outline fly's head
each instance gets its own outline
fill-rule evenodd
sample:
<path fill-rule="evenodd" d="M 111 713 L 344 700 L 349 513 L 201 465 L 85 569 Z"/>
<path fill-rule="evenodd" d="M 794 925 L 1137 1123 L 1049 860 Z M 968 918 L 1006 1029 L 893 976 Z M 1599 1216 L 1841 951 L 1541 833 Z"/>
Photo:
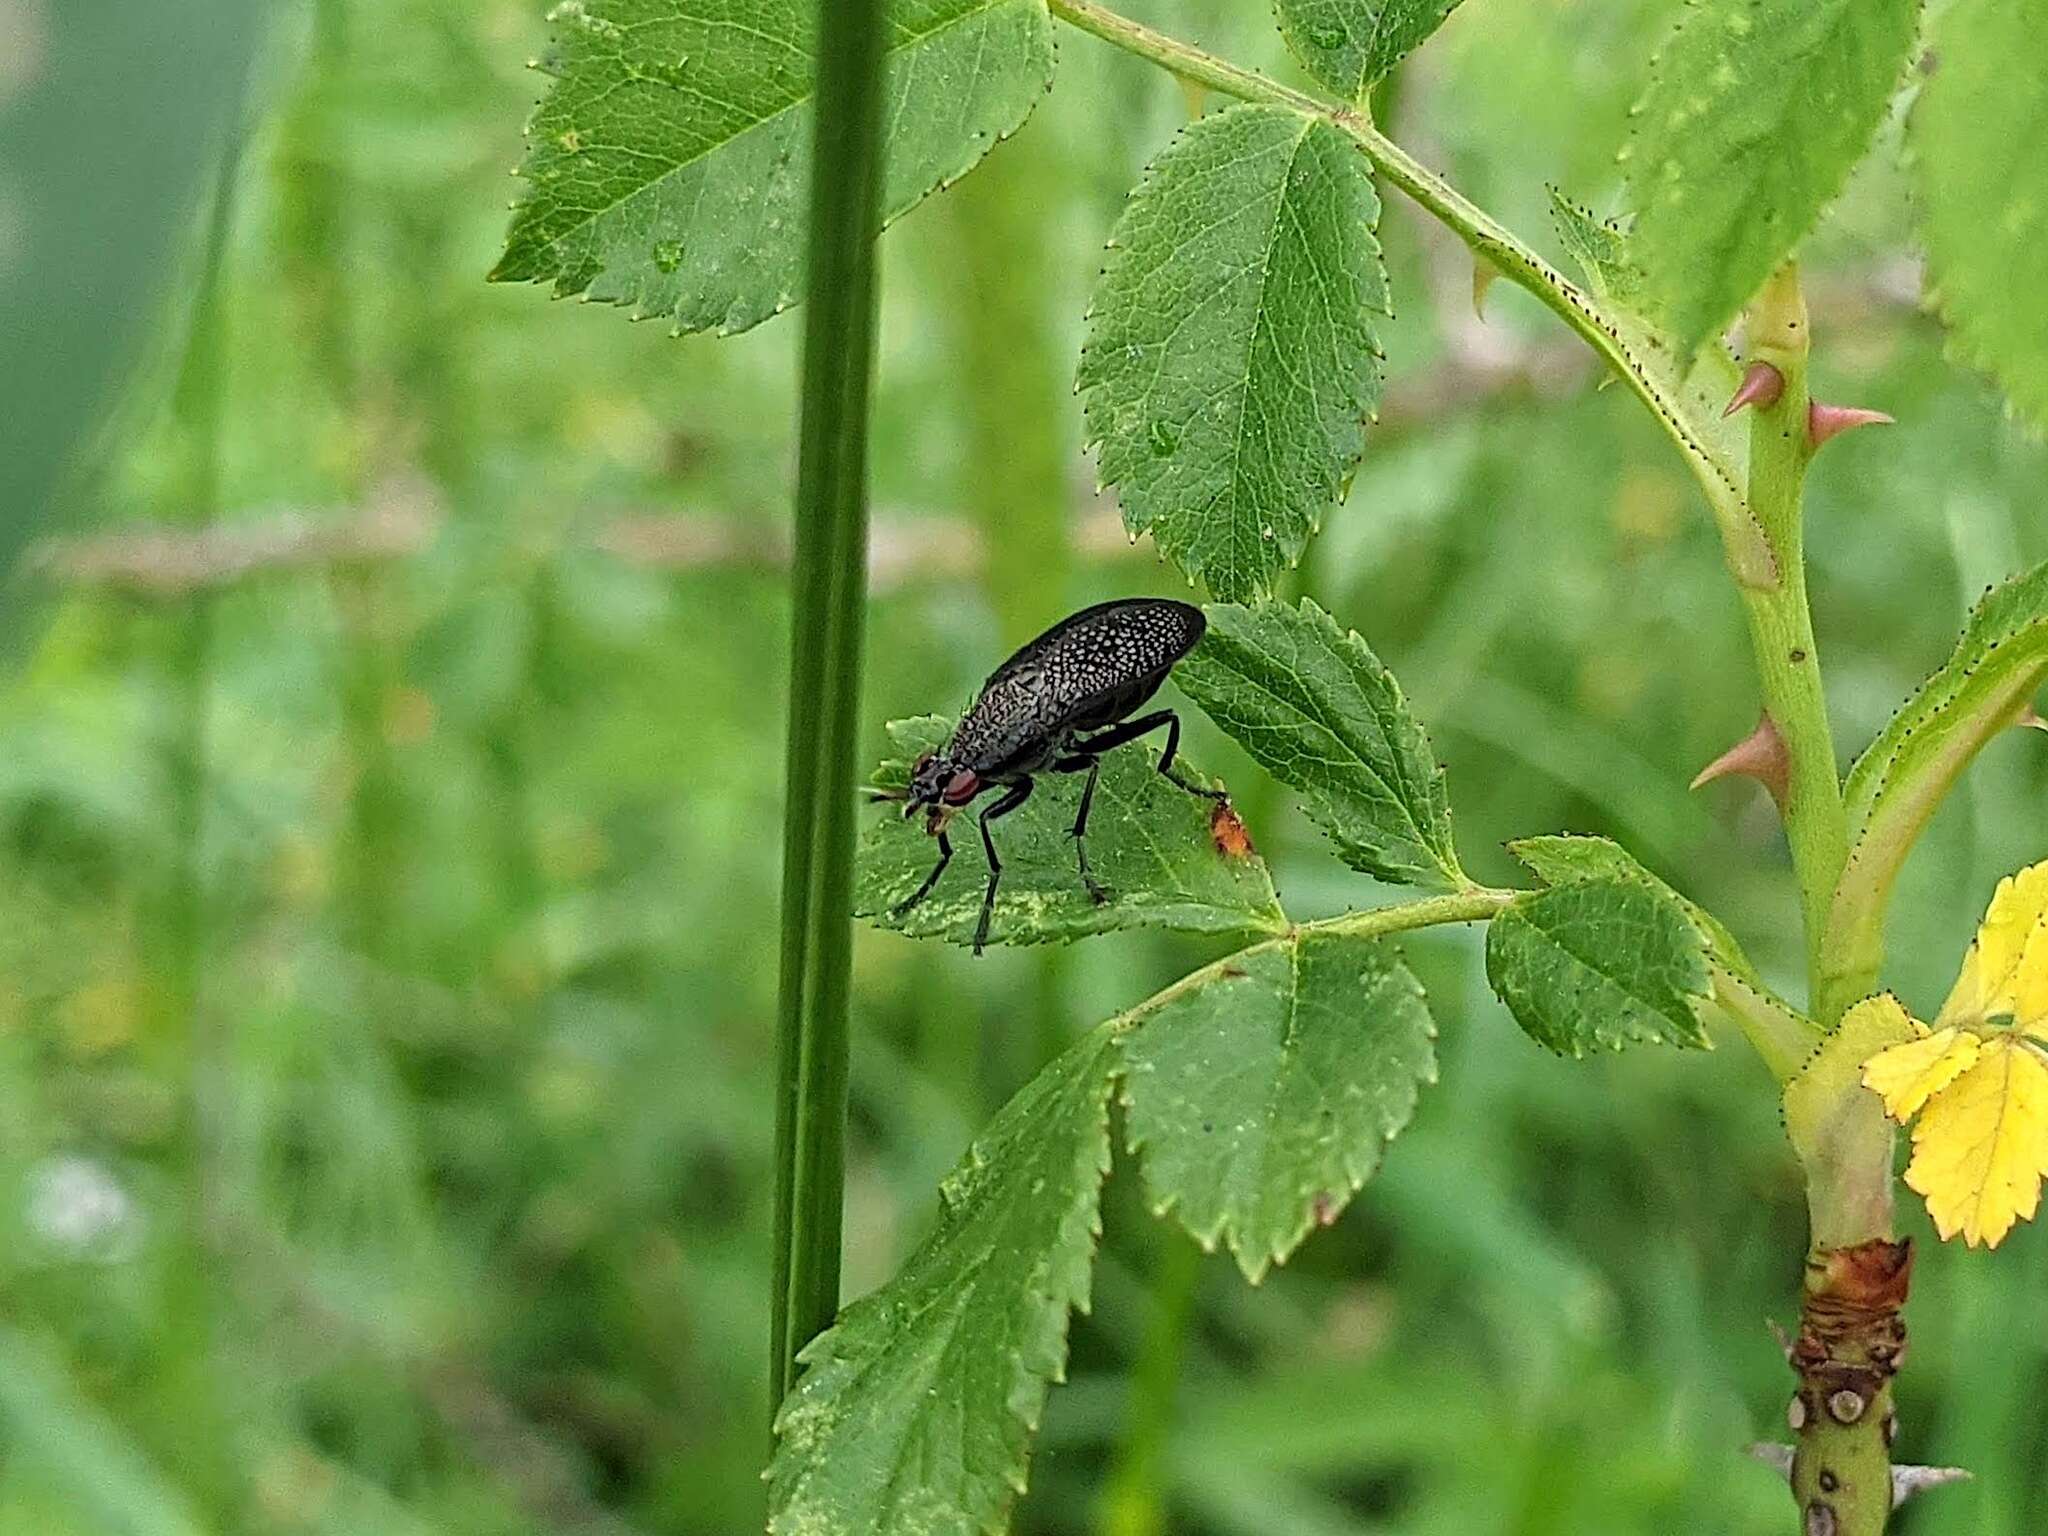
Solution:
<path fill-rule="evenodd" d="M 937 834 L 956 813 L 970 802 L 985 786 L 972 770 L 960 766 L 944 755 L 927 751 L 914 763 L 903 815 L 907 817 L 923 813 L 928 833 Z"/>

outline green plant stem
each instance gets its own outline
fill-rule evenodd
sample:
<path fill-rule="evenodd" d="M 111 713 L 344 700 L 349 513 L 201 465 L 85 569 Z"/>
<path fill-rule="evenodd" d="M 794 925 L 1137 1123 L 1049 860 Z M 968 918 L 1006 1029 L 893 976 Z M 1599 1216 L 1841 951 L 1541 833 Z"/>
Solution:
<path fill-rule="evenodd" d="M 1681 451 L 1706 496 L 1731 559 L 1745 584 L 1770 580 L 1767 565 L 1757 559 L 1760 535 L 1733 465 L 1703 436 L 1667 375 L 1628 347 L 1617 324 L 1586 291 L 1567 279 L 1522 240 L 1380 132 L 1363 113 L 1278 83 L 1139 24 L 1088 0 L 1048 0 L 1051 12 L 1076 28 L 1155 63 L 1183 79 L 1245 101 L 1259 102 L 1326 119 L 1354 139 L 1384 178 L 1458 235 L 1475 255 L 1541 302 L 1603 358 L 1650 410 Z"/>
<path fill-rule="evenodd" d="M 883 0 L 821 0 L 801 395 L 802 407 L 793 563 L 792 653 L 787 756 L 777 1077 L 774 1293 L 771 1300 L 771 1415 L 793 1383 L 798 1351 L 833 1319 L 838 1304 L 847 1084 L 852 891 L 867 535 L 866 433 L 874 347 L 874 241 L 880 224 Z"/>
<path fill-rule="evenodd" d="M 1749 308 L 1747 331 L 1751 359 L 1775 367 L 1784 383 L 1776 401 L 1752 405 L 1748 499 L 1769 544 L 1780 578 L 1769 587 L 1740 584 L 1766 714 L 1783 743 L 1787 768 L 1782 814 L 1802 899 L 1812 1011 L 1824 1027 L 1835 1023 L 1847 1001 L 1825 997 L 1823 944 L 1829 905 L 1846 858 L 1847 838 L 1839 777 L 1807 594 L 1803 548 L 1802 488 L 1811 453 L 1807 428 L 1809 325 L 1797 268 L 1788 262 L 1765 286 Z"/>
<path fill-rule="evenodd" d="M 1710 962 L 1716 1003 L 1726 1017 L 1735 1024 L 1781 1085 L 1789 1081 L 1804 1067 L 1823 1038 L 1810 1019 L 1795 1012 L 1775 996 L 1716 962 Z"/>
<path fill-rule="evenodd" d="M 211 1138 L 228 1119 L 218 1101 L 227 1081 L 225 1050 L 205 1014 L 203 992 L 208 932 L 204 863 L 214 598 L 203 589 L 194 591 L 176 622 L 174 715 L 163 748 L 170 791 L 174 854 L 164 898 L 163 931 L 167 961 L 166 990 L 172 1037 L 185 1040 L 191 1094 L 185 1110 L 198 1233 L 213 1232 L 219 1156 Z M 170 402 L 185 462 L 179 497 L 188 526 L 203 529 L 218 520 L 221 505 L 220 442 L 227 369 L 225 279 L 243 140 L 238 126 L 223 149 L 208 216 L 186 343 Z"/>
<path fill-rule="evenodd" d="M 1266 939 L 1226 955 L 1182 977 L 1115 1019 L 1117 1028 L 1128 1028 L 1175 999 L 1210 982 L 1228 968 L 1241 966 L 1245 955 L 1297 942 L 1301 938 L 1320 935 L 1359 938 L 1385 936 L 1429 927 L 1491 918 L 1520 894 L 1513 890 L 1473 886 L 1449 893 L 1282 927 L 1276 931 L 1253 928 L 1252 932 L 1270 932 Z"/>
<path fill-rule="evenodd" d="M 1129 1407 L 1116 1458 L 1105 1482 L 1099 1526 L 1101 1536 L 1162 1536 L 1168 1528 L 1166 1465 L 1182 1368 L 1186 1355 L 1202 1261 L 1200 1247 L 1177 1228 L 1163 1225 L 1152 1278 L 1153 1309 L 1131 1374 Z"/>
<path fill-rule="evenodd" d="M 349 29 L 346 0 L 315 0 L 311 7 L 311 31 L 297 99 L 280 127 L 276 189 L 281 255 L 305 330 L 307 352 L 331 405 L 345 418 L 353 475 L 357 433 L 356 406 L 358 393 L 351 308 L 348 302 L 349 246 L 348 192 L 341 169 L 346 154 L 341 104 L 348 82 Z"/>
<path fill-rule="evenodd" d="M 1846 821 L 1806 590 L 1803 548 L 1803 484 L 1813 450 L 1808 427 L 1809 321 L 1796 265 L 1788 262 L 1768 281 L 1750 305 L 1745 328 L 1751 360 L 1775 368 L 1783 383 L 1775 400 L 1750 405 L 1749 500 L 1765 533 L 1780 576 L 1774 586 L 1742 588 L 1767 719 L 1782 741 L 1786 770 L 1781 809 L 1802 899 L 1812 1012 L 1824 1028 L 1833 1027 L 1851 1001 L 1829 956 L 1828 915 L 1847 857 Z M 1864 1267 L 1841 1262 L 1845 1253 L 1891 1253 L 1892 1137 L 1836 1139 L 1842 1155 L 1806 1164 L 1813 1237 L 1807 1268 L 1807 1299 L 1795 1361 L 1803 1419 L 1797 1429 L 1790 1483 L 1807 1531 L 1820 1519 L 1834 1536 L 1879 1536 L 1889 1522 L 1891 1486 L 1888 1438 L 1894 1353 L 1877 1363 L 1872 1343 L 1891 1348 L 1905 1291 L 1903 1274 L 1880 1308 L 1860 1290 Z M 1829 1406 L 1847 1381 L 1855 1383 L 1859 1412 L 1846 1422 Z"/>

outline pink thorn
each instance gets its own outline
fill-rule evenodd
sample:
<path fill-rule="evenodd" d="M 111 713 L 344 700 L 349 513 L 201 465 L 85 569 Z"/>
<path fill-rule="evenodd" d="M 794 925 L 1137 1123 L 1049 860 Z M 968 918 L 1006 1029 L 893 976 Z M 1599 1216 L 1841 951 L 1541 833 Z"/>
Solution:
<path fill-rule="evenodd" d="M 2048 732 L 2048 722 L 2030 703 L 2022 708 L 2014 722 L 2014 726 Z"/>
<path fill-rule="evenodd" d="M 1764 785 L 1781 808 L 1786 801 L 1789 778 L 1789 754 L 1780 734 L 1767 713 L 1761 716 L 1754 731 L 1701 770 L 1689 787 L 1696 790 L 1720 778 L 1736 775 L 1752 777 Z"/>
<path fill-rule="evenodd" d="M 1878 424 L 1894 424 L 1894 418 L 1884 412 L 1865 408 L 1830 405 L 1809 401 L 1808 416 L 1808 435 L 1811 446 L 1817 448 L 1840 433 L 1860 427 Z"/>
<path fill-rule="evenodd" d="M 1775 366 L 1766 362 L 1754 362 L 1747 368 L 1739 387 L 1730 400 L 1723 413 L 1724 418 L 1749 405 L 1769 407 L 1781 397 L 1784 387 L 1784 376 Z"/>

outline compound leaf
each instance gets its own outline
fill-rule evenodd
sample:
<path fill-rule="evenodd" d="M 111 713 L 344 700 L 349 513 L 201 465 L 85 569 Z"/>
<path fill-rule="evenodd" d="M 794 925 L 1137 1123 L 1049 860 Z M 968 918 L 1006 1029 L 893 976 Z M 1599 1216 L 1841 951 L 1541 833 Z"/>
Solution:
<path fill-rule="evenodd" d="M 999 1528 L 1024 1481 L 1029 1449 L 1049 1383 L 1063 1375 L 1069 1309 L 1087 1306 L 1101 1182 L 1109 1167 L 1108 1098 L 1116 1065 L 1116 1040 L 1106 1028 L 1084 1038 L 1038 1075 L 998 1114 L 942 1185 L 938 1226 L 888 1285 L 844 1309 L 836 1325 L 804 1350 L 805 1371 L 777 1418 L 779 1445 L 769 1472 L 774 1536 L 977 1536 Z"/>
<path fill-rule="evenodd" d="M 1206 1248 L 1225 1241 L 1248 1279 L 1256 1283 L 1270 1264 L 1285 1261 L 1314 1225 L 1331 1223 L 1378 1165 L 1385 1145 L 1410 1121 L 1421 1085 L 1435 1081 L 1434 1028 L 1420 985 L 1390 949 L 1367 939 L 1309 935 L 1250 948 L 1210 969 L 1204 984 L 1176 993 L 1148 1013 L 1124 1045 L 1128 1143 L 1142 1158 L 1144 1186 L 1157 1213 L 1171 1212 Z"/>
<path fill-rule="evenodd" d="M 1387 312 L 1386 285 L 1374 229 L 1380 209 L 1366 164 L 1355 142 L 1329 123 L 1278 108 L 1245 105 L 1207 116 L 1185 128 L 1155 164 L 1118 221 L 1091 307 L 1079 377 L 1087 431 L 1104 481 L 1116 488 L 1131 533 L 1151 532 L 1161 550 L 1223 600 L 1246 600 L 1267 592 L 1279 573 L 1298 558 L 1325 510 L 1337 501 L 1363 451 L 1363 424 L 1378 400 L 1382 367 L 1373 318 Z"/>
<path fill-rule="evenodd" d="M 1190 794 L 1156 772 L 1157 750 L 1140 742 L 1105 754 L 1086 837 L 1091 868 L 1113 894 L 1106 904 L 1094 904 L 1080 878 L 1072 829 L 1085 774 L 1044 774 L 1024 807 L 991 824 L 1003 869 L 989 942 L 1019 944 L 1067 940 L 1120 928 L 1150 926 L 1201 932 L 1275 932 L 1285 926 L 1266 865 L 1250 847 L 1217 826 L 1212 803 Z M 893 802 L 874 806 L 862 834 L 855 880 L 856 914 L 908 935 L 972 942 L 989 868 L 972 818 L 994 800 L 992 795 L 954 820 L 948 830 L 955 852 L 945 874 L 925 901 L 898 917 L 891 908 L 914 892 L 937 861 L 937 847 L 919 819 L 905 820 Z M 951 735 L 952 722 L 930 716 L 892 722 L 887 729 L 899 752 L 874 775 L 876 787 L 890 791 L 908 783 L 910 764 L 920 752 L 942 746 Z M 1207 783 L 1180 755 L 1175 768 Z"/>
<path fill-rule="evenodd" d="M 1327 613 L 1306 599 L 1298 607 L 1211 605 L 1206 637 L 1174 674 L 1181 687 L 1263 767 L 1301 794 L 1305 812 L 1332 838 L 1347 864 L 1390 882 L 1456 887 L 1466 883 L 1456 857 L 1444 778 L 1422 726 L 1412 715 L 1398 684 L 1356 632 L 1344 632 Z"/>
<path fill-rule="evenodd" d="M 554 290 L 632 307 L 636 317 L 672 315 L 677 331 L 745 329 L 795 302 L 803 286 L 804 202 L 812 140 L 816 7 L 807 0 L 563 0 L 549 16 L 558 29 L 553 56 L 543 66 L 556 80 L 529 127 L 525 182 L 494 279 L 552 281 Z M 1051 22 L 1042 0 L 893 0 L 886 54 L 884 218 L 893 218 L 970 169 L 995 142 L 1018 127 L 1049 83 L 1053 65 Z"/>
<path fill-rule="evenodd" d="M 1292 52 L 1311 76 L 1339 96 L 1356 103 L 1402 58 L 1429 37 L 1457 5 L 1460 0 L 1274 0 L 1278 22 Z"/>
<path fill-rule="evenodd" d="M 1521 1026 L 1539 1045 L 1578 1058 L 1594 1048 L 1616 1050 L 1647 1042 L 1702 1048 L 1709 1044 L 1695 1010 L 1712 995 L 1708 956 L 1702 934 L 1682 905 L 1660 889 L 1636 879 L 1602 875 L 1519 897 L 1491 920 L 1485 957 L 1489 982 Z"/>
<path fill-rule="evenodd" d="M 1931 287 L 1960 359 L 1996 377 L 2012 404 L 2038 427 L 2048 427 L 2048 194 L 2040 170 L 2048 160 L 2048 75 L 2020 61 L 2037 58 L 2048 29 L 2048 5 L 2041 0 L 1958 0 L 1942 16 L 1934 46 L 1939 67 L 1922 87 L 1908 123 L 1908 146 L 1915 171 Z"/>
<path fill-rule="evenodd" d="M 1670 328 L 1682 356 L 1690 357 L 1736 314 L 1836 197 L 1886 112 L 1915 36 L 1919 0 L 1692 0 L 1656 62 L 1624 158 L 1637 217 L 1631 234 L 1651 314 Z"/>
<path fill-rule="evenodd" d="M 1914 692 L 1852 767 L 1844 786 L 1850 841 L 1849 857 L 1829 914 L 1831 944 L 1840 952 L 1868 959 L 1879 952 L 1885 907 L 1898 871 L 1926 822 L 1970 760 L 1996 733 L 2012 725 L 2048 678 L 2048 564 L 2043 564 L 1993 590 L 1974 608 L 1952 657 Z"/>

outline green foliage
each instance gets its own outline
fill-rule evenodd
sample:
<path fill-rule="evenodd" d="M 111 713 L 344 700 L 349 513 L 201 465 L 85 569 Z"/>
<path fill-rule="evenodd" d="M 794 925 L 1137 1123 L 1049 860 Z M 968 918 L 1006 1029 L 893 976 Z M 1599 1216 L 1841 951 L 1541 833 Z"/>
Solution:
<path fill-rule="evenodd" d="M 1615 222 L 1602 219 L 1552 186 L 1550 190 L 1552 219 L 1561 244 L 1581 269 L 1595 297 L 1628 308 L 1641 304 L 1644 277 L 1630 250 L 1627 236 Z"/>
<path fill-rule="evenodd" d="M 1391 882 L 1453 887 L 1466 883 L 1454 847 L 1444 775 L 1425 732 L 1409 710 L 1398 684 L 1357 633 L 1345 631 L 1310 600 L 1296 607 L 1212 605 L 1205 639 L 1175 673 L 1183 689 L 1264 768 L 1303 796 L 1304 807 L 1351 866 Z"/>
<path fill-rule="evenodd" d="M 1700 1048 L 1708 1044 L 1695 1010 L 1711 992 L 1706 952 L 1700 933 L 1682 906 L 1662 891 L 1633 877 L 1599 876 L 1520 897 L 1493 919 L 1487 935 L 1486 964 L 1489 982 L 1527 1034 L 1550 1050 L 1577 1058 L 1594 1049 L 1620 1050 L 1636 1044 L 1657 1043 Z"/>
<path fill-rule="evenodd" d="M 321 0 L 349 25 L 306 84 L 289 153 L 258 171 L 231 261 L 218 536 L 135 527 L 191 508 L 148 377 L 102 444 L 108 545 L 149 550 L 130 585 L 68 537 L 28 574 L 47 605 L 0 694 L 0 1112 L 12 1216 L 0 1263 L 6 1315 L 50 1371 L 8 1354 L 0 1530 L 57 1536 L 267 1524 L 333 1536 L 757 1530 L 771 1175 L 763 1099 L 777 954 L 771 826 L 784 765 L 778 681 L 791 618 L 783 559 L 796 327 L 690 341 L 476 283 L 529 83 L 505 68 L 539 36 L 534 0 Z M 1101 1529 L 1130 1512 L 1188 1536 L 1522 1529 L 1749 1536 L 1793 1525 L 1782 1484 L 1727 1457 L 1784 1394 L 1754 1319 L 1785 1308 L 1802 1233 L 1798 1173 L 1752 1063 L 1637 1050 L 1592 1072 L 1536 1071 L 1488 1025 L 1474 931 L 1415 940 L 1451 1094 L 1423 1107 L 1356 1210 L 1246 1296 L 1227 1260 L 1205 1261 L 1178 1304 L 1151 1289 L 1139 1159 L 1110 1195 L 1109 1245 L 1013 1524 L 1020 1533 Z M 1439 243 L 1388 241 L 1406 291 L 1387 411 L 1343 515 L 1288 586 L 1365 631 L 1429 715 L 1473 856 L 1530 826 L 1607 830 L 1737 925 L 1765 977 L 1799 969 L 1797 925 L 1760 797 L 1683 790 L 1756 694 L 1683 483 L 1622 391 L 1597 391 L 1518 295 L 1495 293 L 1482 334 Z M 1953 641 L 1959 593 L 2048 555 L 2034 507 L 2048 467 L 1893 289 L 1915 240 L 1889 166 L 1856 175 L 1834 229 L 1804 249 L 1826 391 L 1897 408 L 1903 430 L 1826 451 L 1807 483 L 1835 718 L 1863 739 Z M 876 396 L 877 556 L 864 706 L 876 722 L 955 699 L 977 682 L 991 617 L 1028 628 L 1090 598 L 1158 588 L 1163 573 L 1058 483 L 1039 498 L 1062 561 L 961 493 L 1007 472 L 961 424 L 969 416 L 1074 449 L 1080 423 L 948 341 L 1018 271 L 921 217 L 891 231 Z M 865 1293 L 918 1247 L 936 1182 L 1042 1050 L 1231 943 L 1129 931 L 1085 948 L 987 957 L 865 933 L 855 947 L 847 1293 Z M 1624 0 L 1560 27 L 1557 6 L 1493 5 L 1433 44 L 1451 65 L 1404 83 L 1397 123 L 1511 232 L 1543 219 L 1542 174 L 1594 188 L 1653 0 Z M 1926 1536 L 2026 1536 L 2041 1529 L 2043 1359 L 1994 1323 L 2048 1306 L 2048 1225 L 2008 1264 L 1919 1263 L 1903 1453 L 1972 1466 L 1979 1479 L 1908 1512 Z M 1070 34 L 996 228 L 1028 236 L 1044 347 L 1079 310 L 1130 173 L 1186 116 L 1182 93 L 1116 50 Z M 0 266 L 32 290 L 53 241 L 102 224 L 133 79 L 99 65 L 97 7 L 48 5 L 0 78 L 8 124 L 74 153 L 9 197 Z M 2028 732 L 1985 750 L 1896 883 L 1888 983 L 1938 998 L 1991 881 L 2034 857 L 2048 762 Z M 1750 418 L 1720 423 L 1713 347 L 1685 389 L 1628 287 L 1634 248 L 1614 231 L 1597 319 L 1547 298 L 1737 490 Z M 196 573 L 211 572 L 204 841 L 182 830 L 161 741 L 187 710 L 175 661 Z M 1280 887 L 1316 912 L 1357 900 L 1358 882 L 1250 767 L 1238 790 Z M 176 863 L 198 870 L 211 911 L 202 1032 L 171 1030 L 154 894 Z M 1145 11 L 1270 71 L 1282 46 L 1256 6 Z M 64 310 L 126 330 L 155 293 L 83 263 Z M 1162 1427 L 1138 1502 L 1104 1509 L 1102 1468 L 1125 1465 L 1149 1421 Z M 331 391 L 302 335 L 317 308 L 363 391 Z M 285 216 L 324 168 L 338 237 Z M 152 112 L 164 159 L 211 153 L 176 112 Z M 181 2 L 162 35 L 242 49 Z M 162 241 L 141 230 L 123 270 L 167 274 Z M 1216 1102 L 1233 1104 L 1235 1045 L 1218 1035 Z M 436 520 L 423 548 L 388 513 L 418 504 Z M 47 347 L 49 368 L 101 369 L 84 345 Z M 1006 1408 L 971 1443 L 1008 1455 Z"/>
<path fill-rule="evenodd" d="M 1340 496 L 1363 450 L 1363 423 L 1378 401 L 1381 368 L 1375 323 L 1388 309 L 1375 228 L 1380 210 L 1367 166 L 1356 144 L 1330 124 L 1267 106 L 1236 106 L 1189 124 L 1158 159 L 1114 228 L 1105 269 L 1093 295 L 1079 376 L 1088 441 L 1097 449 L 1101 479 L 1116 488 L 1131 533 L 1151 532 L 1161 550 L 1223 600 L 1245 600 L 1269 591 Z"/>
<path fill-rule="evenodd" d="M 98 1529 L 128 1536 L 198 1536 L 205 1530 L 176 1484 L 167 1480 L 134 1443 L 121 1435 L 84 1391 L 74 1372 L 48 1343 L 10 1326 L 0 1326 L 0 1427 L 19 1458 L 46 1466 L 69 1508 L 77 1510 Z"/>
<path fill-rule="evenodd" d="M 1546 883 L 1555 886 L 1588 879 L 1609 878 L 1641 881 L 1680 905 L 1705 937 L 1714 961 L 1738 976 L 1754 982 L 1757 974 L 1730 930 L 1717 918 L 1680 894 L 1609 838 L 1574 835 L 1545 835 L 1510 841 L 1508 851 Z"/>
<path fill-rule="evenodd" d="M 1331 1223 L 1378 1165 L 1385 1145 L 1409 1123 L 1421 1085 L 1435 1081 L 1434 1027 L 1419 982 L 1380 941 L 1308 933 L 1240 952 L 1151 1010 L 1125 1046 L 1128 1144 L 1142 1156 L 1144 1187 L 1156 1212 L 1171 1213 L 1207 1248 L 1222 1238 L 1251 1282 L 1288 1257 L 1315 1225 Z"/>
<path fill-rule="evenodd" d="M 1671 331 L 1681 355 L 1689 358 L 1723 328 L 1818 219 L 1872 139 L 1902 73 L 1918 20 L 1918 0 L 1693 0 L 1655 62 L 1652 81 L 1636 107 L 1636 126 L 1624 153 L 1637 218 L 1632 232 L 1652 314 Z"/>
<path fill-rule="evenodd" d="M 804 196 L 811 154 L 815 8 L 804 0 L 564 0 L 553 10 L 557 50 L 544 67 L 557 81 L 533 117 L 522 175 L 530 185 L 515 214 L 495 279 L 552 282 L 555 291 L 632 307 L 636 316 L 673 315 L 677 331 L 741 331 L 796 302 L 803 287 Z M 883 220 L 892 219 L 971 168 L 997 140 L 1015 130 L 1044 92 L 1053 68 L 1051 25 L 1042 0 L 900 0 L 891 11 L 886 61 Z"/>
<path fill-rule="evenodd" d="M 1931 288 L 1961 359 L 1994 375 L 2014 406 L 2038 427 L 2048 427 L 2048 200 L 2038 190 L 2040 167 L 2048 161 L 2048 79 L 2039 68 L 2019 67 L 2017 61 L 2035 59 L 2048 29 L 2048 7 L 2039 0 L 1958 0 L 1943 12 L 1933 44 L 1939 66 L 1922 87 L 1910 117 L 1907 142 L 1914 169 Z"/>
<path fill-rule="evenodd" d="M 1190 794 L 1156 772 L 1157 752 L 1135 743 L 1104 756 L 1087 838 L 1091 868 L 1112 893 L 1108 903 L 1093 903 L 1079 876 L 1073 824 L 1084 775 L 1042 775 L 1031 801 L 991 826 L 1004 867 L 989 938 L 992 943 L 1025 944 L 1061 941 L 1132 926 L 1158 926 L 1196 932 L 1240 933 L 1278 930 L 1284 923 L 1266 866 L 1256 853 L 1224 853 L 1210 832 L 1211 803 Z M 855 887 L 856 913 L 903 933 L 967 944 L 974 936 L 987 875 L 986 859 L 972 817 L 986 802 L 957 818 L 949 830 L 955 853 L 946 873 L 926 900 L 899 917 L 890 909 L 917 889 L 939 856 L 921 818 L 905 819 L 894 802 L 874 807 L 863 831 Z M 948 740 L 953 723 L 935 716 L 892 722 L 888 731 L 902 755 L 883 763 L 873 778 L 878 789 L 905 785 L 915 756 Z M 1182 757 L 1176 769 L 1197 776 Z"/>
<path fill-rule="evenodd" d="M 1317 81 L 1348 101 L 1362 102 L 1371 87 L 1434 32 L 1461 0 L 1275 0 L 1275 10 L 1284 36 L 1298 60 Z"/>
<path fill-rule="evenodd" d="M 1030 1437 L 1037 1427 L 1047 1385 L 1064 1371 L 1068 1310 L 1087 1306 L 1101 1182 L 1109 1167 L 1108 1101 L 1116 1052 L 1115 1036 L 1101 1029 L 1075 1045 L 1027 1086 L 989 1125 L 942 1186 L 939 1225 L 891 1282 L 843 1311 L 839 1323 L 805 1350 L 806 1371 L 777 1420 L 779 1446 L 770 1470 L 774 1536 L 977 1536 L 1000 1527 L 1024 1480 Z"/>
<path fill-rule="evenodd" d="M 1830 930 L 1852 954 L 1869 954 L 1880 944 L 1886 903 L 1900 869 L 1926 823 L 1966 766 L 1997 733 L 2012 726 L 2048 677 L 2048 564 L 2041 565 L 1990 592 L 1972 611 L 1951 658 L 1915 690 L 1852 767 L 1843 786 L 1851 850 L 1830 918 Z"/>
<path fill-rule="evenodd" d="M 1642 883 L 1681 907 L 1707 947 L 1714 1001 L 1745 1034 L 1781 1081 L 1797 1070 L 1818 1039 L 1817 1027 L 1780 998 L 1763 980 L 1730 930 L 1713 914 L 1673 889 L 1617 844 L 1605 838 L 1557 834 L 1510 841 L 1508 851 L 1550 885 L 1559 886 L 1586 879 L 1615 879 Z"/>

